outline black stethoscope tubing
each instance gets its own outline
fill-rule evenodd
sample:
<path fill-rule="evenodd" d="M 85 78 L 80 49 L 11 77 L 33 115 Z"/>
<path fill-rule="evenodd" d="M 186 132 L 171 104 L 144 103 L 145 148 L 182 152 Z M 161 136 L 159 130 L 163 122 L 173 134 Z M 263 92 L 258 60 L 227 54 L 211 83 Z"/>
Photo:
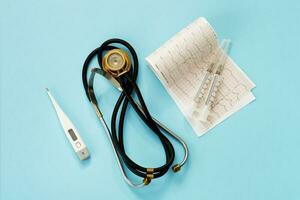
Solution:
<path fill-rule="evenodd" d="M 131 45 L 125 41 L 120 39 L 110 39 L 105 42 L 98 48 L 91 52 L 85 61 L 83 66 L 82 75 L 83 84 L 88 98 L 92 103 L 98 107 L 98 103 L 94 94 L 93 81 L 88 82 L 87 77 L 88 70 L 91 60 L 95 57 L 97 57 L 100 70 L 102 70 L 102 61 L 103 55 L 106 51 L 118 48 L 111 44 L 120 44 L 126 47 L 130 53 L 133 61 L 131 69 L 128 73 L 118 78 L 117 79 L 122 89 L 122 91 L 117 101 L 113 110 L 111 124 L 111 138 L 118 155 L 129 169 L 135 174 L 146 179 L 151 172 L 152 178 L 157 178 L 162 176 L 168 171 L 174 160 L 175 156 L 175 152 L 172 144 L 166 136 L 161 132 L 160 128 L 170 135 L 182 144 L 185 151 L 185 155 L 183 161 L 179 164 L 179 168 L 184 165 L 187 159 L 188 151 L 187 147 L 183 140 L 159 122 L 153 118 L 149 112 L 139 89 L 135 82 L 137 78 L 138 70 L 138 59 L 135 51 Z M 124 146 L 124 121 L 128 104 L 131 104 L 134 109 L 143 121 L 153 132 L 160 140 L 165 152 L 166 158 L 165 164 L 159 167 L 153 168 L 148 168 L 141 166 L 132 160 L 126 153 Z M 132 92 L 135 92 L 138 98 L 139 102 L 138 104 L 132 97 Z M 94 74 L 92 78 L 94 80 Z"/>

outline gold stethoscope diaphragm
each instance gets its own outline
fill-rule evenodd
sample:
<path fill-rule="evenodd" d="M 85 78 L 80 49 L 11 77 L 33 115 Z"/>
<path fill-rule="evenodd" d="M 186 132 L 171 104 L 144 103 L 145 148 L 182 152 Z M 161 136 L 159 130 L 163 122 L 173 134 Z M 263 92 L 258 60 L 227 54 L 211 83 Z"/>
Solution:
<path fill-rule="evenodd" d="M 105 54 L 102 60 L 102 64 L 103 68 L 104 71 L 110 74 L 114 77 L 118 77 L 124 74 L 130 70 L 131 64 L 130 59 L 128 53 L 123 50 L 119 49 L 112 49 Z"/>

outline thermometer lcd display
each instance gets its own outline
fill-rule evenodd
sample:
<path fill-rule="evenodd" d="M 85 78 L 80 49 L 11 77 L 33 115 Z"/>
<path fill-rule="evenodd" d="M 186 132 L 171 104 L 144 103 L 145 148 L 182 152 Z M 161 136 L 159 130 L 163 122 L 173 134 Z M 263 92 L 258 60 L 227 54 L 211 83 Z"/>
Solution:
<path fill-rule="evenodd" d="M 73 130 L 74 129 L 69 129 L 68 131 L 73 141 L 76 141 L 77 139 L 77 137 Z"/>

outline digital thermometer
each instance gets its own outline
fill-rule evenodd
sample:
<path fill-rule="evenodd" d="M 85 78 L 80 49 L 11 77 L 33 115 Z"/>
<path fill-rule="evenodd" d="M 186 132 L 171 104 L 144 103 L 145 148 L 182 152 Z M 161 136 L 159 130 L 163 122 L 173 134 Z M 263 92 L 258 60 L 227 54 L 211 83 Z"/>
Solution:
<path fill-rule="evenodd" d="M 48 88 L 46 88 L 47 93 L 56 111 L 58 117 L 66 135 L 73 148 L 73 149 L 79 158 L 80 160 L 84 160 L 88 158 L 89 158 L 90 155 L 88 150 L 79 133 L 71 121 L 63 111 L 54 98 L 51 94 Z"/>

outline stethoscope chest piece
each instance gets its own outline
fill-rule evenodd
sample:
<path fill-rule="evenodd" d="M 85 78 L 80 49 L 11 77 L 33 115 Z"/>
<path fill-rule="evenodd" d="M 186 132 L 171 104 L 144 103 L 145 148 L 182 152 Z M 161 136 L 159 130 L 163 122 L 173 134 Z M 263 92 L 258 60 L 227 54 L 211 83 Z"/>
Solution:
<path fill-rule="evenodd" d="M 103 68 L 104 71 L 110 74 L 114 77 L 118 77 L 126 73 L 130 70 L 131 66 L 130 58 L 129 57 L 128 53 L 121 49 L 112 49 L 105 54 L 102 60 L 102 64 Z"/>

